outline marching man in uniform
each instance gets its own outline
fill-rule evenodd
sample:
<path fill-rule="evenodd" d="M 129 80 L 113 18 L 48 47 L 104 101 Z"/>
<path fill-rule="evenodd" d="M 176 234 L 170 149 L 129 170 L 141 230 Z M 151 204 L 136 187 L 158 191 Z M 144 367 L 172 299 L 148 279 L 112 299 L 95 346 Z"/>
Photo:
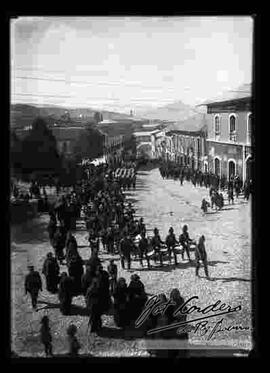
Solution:
<path fill-rule="evenodd" d="M 175 265 L 177 265 L 177 256 L 175 251 L 174 250 L 175 247 L 178 243 L 175 236 L 174 231 L 172 227 L 170 227 L 169 232 L 169 233 L 166 238 L 166 241 L 165 241 L 168 248 L 169 254 L 169 261 L 171 264 L 171 254 L 173 251 L 174 257 Z"/>

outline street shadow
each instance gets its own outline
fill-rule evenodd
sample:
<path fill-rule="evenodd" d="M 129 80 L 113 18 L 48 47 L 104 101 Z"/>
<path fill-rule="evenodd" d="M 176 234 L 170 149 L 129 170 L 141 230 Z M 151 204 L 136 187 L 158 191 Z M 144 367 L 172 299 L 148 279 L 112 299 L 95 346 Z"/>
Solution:
<path fill-rule="evenodd" d="M 173 264 L 170 264 L 164 263 L 162 267 L 160 266 L 154 266 L 150 268 L 146 267 L 137 268 L 136 271 L 158 271 L 169 272 L 177 268 L 180 269 L 186 269 L 192 267 L 196 268 L 196 261 L 192 260 L 191 262 L 178 262 L 176 265 L 172 263 Z M 209 261 L 208 264 L 208 266 L 212 267 L 217 265 L 218 264 L 227 264 L 230 262 L 224 261 Z"/>
<path fill-rule="evenodd" d="M 163 264 L 163 266 L 153 266 L 150 268 L 146 267 L 136 268 L 136 271 L 158 271 L 169 272 L 175 269 L 179 264 L 175 266 L 175 264 Z"/>
<path fill-rule="evenodd" d="M 253 281 L 251 279 L 247 279 L 235 277 L 224 278 L 220 277 L 210 277 L 210 280 L 213 281 L 231 282 L 237 281 L 240 282 L 249 282 Z"/>

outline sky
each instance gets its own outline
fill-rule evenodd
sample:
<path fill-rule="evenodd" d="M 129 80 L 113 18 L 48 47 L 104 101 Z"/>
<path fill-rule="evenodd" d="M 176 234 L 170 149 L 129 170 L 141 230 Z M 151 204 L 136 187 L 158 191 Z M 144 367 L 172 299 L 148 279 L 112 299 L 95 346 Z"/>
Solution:
<path fill-rule="evenodd" d="M 61 105 L 67 107 L 86 107 L 128 112 L 133 109 L 135 113 L 144 108 L 162 106 L 177 101 L 194 106 L 229 89 L 234 89 L 242 84 L 251 82 L 252 74 L 252 55 L 253 21 L 251 17 L 219 17 L 20 17 L 10 22 L 11 38 L 11 102 Z"/>

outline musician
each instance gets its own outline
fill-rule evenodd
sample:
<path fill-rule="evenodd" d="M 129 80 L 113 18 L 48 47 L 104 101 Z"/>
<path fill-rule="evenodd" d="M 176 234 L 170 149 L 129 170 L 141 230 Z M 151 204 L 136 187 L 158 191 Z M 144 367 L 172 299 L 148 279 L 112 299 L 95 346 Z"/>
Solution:
<path fill-rule="evenodd" d="M 145 258 L 146 259 L 148 268 L 150 269 L 150 261 L 148 256 L 147 255 L 149 244 L 148 240 L 145 236 L 145 231 L 142 231 L 141 234 L 141 238 L 138 245 L 139 250 L 139 254 L 140 262 L 141 266 L 143 266 L 143 258 Z"/>
<path fill-rule="evenodd" d="M 161 240 L 158 229 L 156 228 L 154 228 L 154 235 L 151 240 L 151 245 L 152 247 L 159 256 L 160 264 L 162 267 L 163 265 L 163 261 L 162 254 L 160 250 L 161 249 L 161 245 L 165 243 Z M 156 263 L 156 258 L 155 261 Z"/>
<path fill-rule="evenodd" d="M 179 237 L 179 243 L 183 246 L 182 259 L 183 261 L 184 259 L 184 253 L 185 251 L 187 255 L 190 262 L 191 262 L 189 250 L 189 246 L 192 241 L 189 236 L 188 229 L 187 225 L 184 225 L 182 229 L 182 233 Z"/>
<path fill-rule="evenodd" d="M 169 232 L 169 234 L 167 236 L 165 241 L 168 248 L 169 256 L 169 261 L 171 264 L 171 254 L 173 251 L 174 257 L 175 265 L 177 265 L 177 256 L 175 251 L 174 250 L 175 247 L 178 243 L 175 236 L 174 231 L 172 227 L 170 227 Z"/>

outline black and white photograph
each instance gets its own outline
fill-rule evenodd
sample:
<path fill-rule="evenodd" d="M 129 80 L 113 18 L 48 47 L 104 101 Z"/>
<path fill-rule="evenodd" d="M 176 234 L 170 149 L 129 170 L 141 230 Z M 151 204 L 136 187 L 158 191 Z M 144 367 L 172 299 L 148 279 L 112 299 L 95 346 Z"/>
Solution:
<path fill-rule="evenodd" d="M 10 17 L 10 106 L 9 141 L 10 275 L 11 349 L 13 358 L 45 359 L 70 358 L 105 358 L 180 359 L 196 357 L 247 357 L 255 347 L 252 299 L 253 268 L 252 251 L 252 228 L 255 181 L 253 176 L 255 155 L 254 138 L 254 15 L 103 16 L 24 16 Z"/>

